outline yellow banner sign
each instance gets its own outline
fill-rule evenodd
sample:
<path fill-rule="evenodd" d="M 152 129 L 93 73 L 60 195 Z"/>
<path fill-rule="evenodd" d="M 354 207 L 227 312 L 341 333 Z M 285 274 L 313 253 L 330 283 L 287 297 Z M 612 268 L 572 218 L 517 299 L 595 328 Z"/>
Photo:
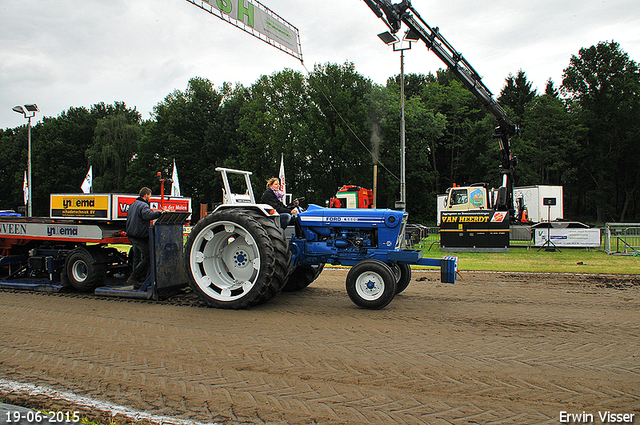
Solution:
<path fill-rule="evenodd" d="M 110 209 L 110 194 L 95 194 L 79 195 L 71 194 L 52 194 L 50 202 L 51 210 L 51 218 L 106 218 Z"/>

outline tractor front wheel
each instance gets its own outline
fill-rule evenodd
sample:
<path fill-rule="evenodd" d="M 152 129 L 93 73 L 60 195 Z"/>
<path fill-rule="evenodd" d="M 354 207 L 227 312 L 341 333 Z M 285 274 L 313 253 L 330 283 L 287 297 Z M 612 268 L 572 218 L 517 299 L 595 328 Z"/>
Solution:
<path fill-rule="evenodd" d="M 369 259 L 360 262 L 353 266 L 347 275 L 346 284 L 346 290 L 351 300 L 357 305 L 363 308 L 372 309 L 381 309 L 388 305 L 392 300 L 396 293 L 396 278 L 390 267 L 386 264 L 378 260 Z"/>
<path fill-rule="evenodd" d="M 396 295 L 404 291 L 408 286 L 411 280 L 411 267 L 407 264 L 395 264 L 392 269 L 396 277 Z"/>

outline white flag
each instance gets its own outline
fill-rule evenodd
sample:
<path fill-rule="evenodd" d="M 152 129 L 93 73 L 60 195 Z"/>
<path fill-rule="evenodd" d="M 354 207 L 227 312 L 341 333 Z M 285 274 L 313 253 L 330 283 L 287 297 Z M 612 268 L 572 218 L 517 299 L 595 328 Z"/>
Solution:
<path fill-rule="evenodd" d="M 91 193 L 92 185 L 92 166 L 90 166 L 90 168 L 81 186 L 82 192 L 85 193 Z"/>
<path fill-rule="evenodd" d="M 282 199 L 282 201 L 286 206 L 286 187 L 285 172 L 284 167 L 283 154 L 281 154 L 281 162 L 279 174 L 280 185 L 280 189 L 285 195 Z"/>
<path fill-rule="evenodd" d="M 24 174 L 23 191 L 24 201 L 25 205 L 27 205 L 29 197 L 29 190 L 27 177 L 27 173 L 26 170 Z"/>
<path fill-rule="evenodd" d="M 171 196 L 181 196 L 181 194 L 178 176 L 177 168 L 175 162 L 175 158 L 173 162 L 172 183 L 171 192 Z"/>

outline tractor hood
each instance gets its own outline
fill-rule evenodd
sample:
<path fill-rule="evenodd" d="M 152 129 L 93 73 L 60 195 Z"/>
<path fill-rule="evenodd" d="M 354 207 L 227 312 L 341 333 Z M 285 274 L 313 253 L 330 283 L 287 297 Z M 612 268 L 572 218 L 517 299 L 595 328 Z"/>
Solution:
<path fill-rule="evenodd" d="M 404 216 L 405 212 L 387 209 L 349 209 L 325 208 L 311 204 L 306 211 L 299 214 L 299 218 L 301 226 L 320 226 L 343 227 L 381 227 L 394 228 L 401 224 Z"/>

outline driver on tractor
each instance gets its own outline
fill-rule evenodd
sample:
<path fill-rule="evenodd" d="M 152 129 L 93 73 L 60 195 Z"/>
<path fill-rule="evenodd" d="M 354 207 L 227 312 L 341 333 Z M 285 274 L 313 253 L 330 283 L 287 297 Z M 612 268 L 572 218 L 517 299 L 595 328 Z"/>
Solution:
<path fill-rule="evenodd" d="M 268 179 L 266 185 L 266 189 L 261 198 L 260 203 L 267 204 L 274 208 L 280 215 L 280 224 L 283 231 L 292 221 L 295 222 L 298 211 L 297 207 L 299 203 L 297 199 L 293 201 L 293 203 L 289 205 L 284 205 L 284 192 L 280 190 L 280 184 L 278 178 L 273 177 Z"/>

